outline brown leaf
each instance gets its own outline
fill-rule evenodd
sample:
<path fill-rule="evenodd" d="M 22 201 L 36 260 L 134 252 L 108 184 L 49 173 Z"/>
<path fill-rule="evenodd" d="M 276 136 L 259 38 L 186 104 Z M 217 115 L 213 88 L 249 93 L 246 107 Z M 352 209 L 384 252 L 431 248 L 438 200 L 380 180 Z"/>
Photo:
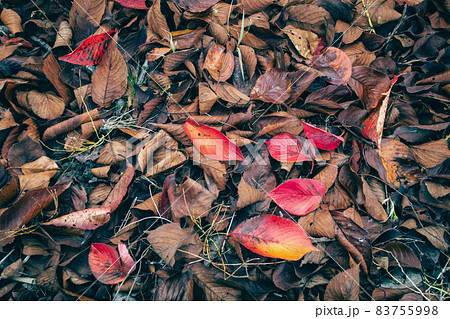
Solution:
<path fill-rule="evenodd" d="M 249 77 L 249 79 L 252 79 L 256 69 L 257 61 L 255 50 L 251 47 L 244 45 L 239 45 L 238 48 L 238 52 L 240 52 L 244 64 L 248 73 Z"/>
<path fill-rule="evenodd" d="M 197 262 L 192 264 L 188 265 L 188 269 L 191 271 L 193 276 L 196 283 L 203 291 L 207 301 L 234 301 L 241 300 L 241 291 L 238 290 L 226 285 L 225 283 L 217 279 L 218 275 L 223 275 L 220 271 L 216 269 L 211 267 L 207 267 L 202 264 Z"/>
<path fill-rule="evenodd" d="M 363 104 L 367 109 L 371 109 L 377 107 L 378 103 L 382 98 L 384 93 L 388 92 L 391 86 L 391 83 L 388 77 L 384 74 L 371 68 L 363 66 L 357 66 L 352 68 L 352 75 L 348 83 L 358 96 Z"/>
<path fill-rule="evenodd" d="M 427 227 L 420 228 L 416 230 L 418 233 L 426 237 L 431 244 L 435 247 L 443 252 L 447 252 L 449 248 L 449 244 L 447 242 L 445 238 L 446 234 L 448 235 L 448 231 L 445 228 L 436 226 L 425 226 Z"/>
<path fill-rule="evenodd" d="M 448 142 L 444 139 L 439 140 L 430 142 L 419 145 L 414 145 L 410 146 L 410 148 L 414 154 L 414 156 L 418 163 L 419 163 L 426 168 L 430 168 L 438 165 L 448 158 L 450 157 L 450 151 L 448 146 Z"/>
<path fill-rule="evenodd" d="M 305 231 L 308 235 L 316 237 L 322 237 L 335 238 L 335 223 L 328 210 L 322 207 L 307 215 L 299 217 L 298 223 Z"/>
<path fill-rule="evenodd" d="M 60 24 L 57 32 L 55 41 L 53 47 L 53 48 L 64 47 L 68 47 L 70 46 L 73 34 L 72 29 L 69 23 L 68 22 L 63 20 Z"/>
<path fill-rule="evenodd" d="M 209 50 L 205 59 L 204 66 L 206 68 L 213 79 L 219 82 L 228 80 L 233 73 L 234 67 L 234 57 L 232 52 L 227 50 L 226 53 L 224 47 L 218 44 L 214 44 Z"/>
<path fill-rule="evenodd" d="M 212 91 L 206 83 L 199 83 L 199 112 L 200 114 L 204 114 L 208 113 L 211 109 L 212 107 L 218 99 L 218 97 L 215 92 Z"/>
<path fill-rule="evenodd" d="M 26 108 L 31 109 L 35 114 L 44 119 L 55 119 L 59 117 L 63 114 L 65 107 L 65 103 L 63 99 L 50 92 L 46 93 L 41 93 L 35 90 L 33 90 L 26 92 L 17 92 L 17 100 L 19 104 Z"/>
<path fill-rule="evenodd" d="M 369 239 L 369 233 L 361 227 L 345 214 L 337 211 L 332 211 L 331 214 L 336 223 L 336 237 L 339 243 L 347 249 L 351 255 L 360 265 L 362 270 L 368 275 L 370 265 L 372 262 L 372 248 Z"/>
<path fill-rule="evenodd" d="M 193 301 L 193 290 L 194 286 L 193 283 L 192 272 L 187 271 L 180 273 L 176 274 L 166 279 L 159 284 L 156 290 L 154 301 Z"/>
<path fill-rule="evenodd" d="M 250 100 L 250 98 L 232 85 L 226 82 L 221 82 L 214 86 L 216 88 L 215 92 L 219 98 L 226 101 L 230 103 L 234 106 L 245 106 Z"/>
<path fill-rule="evenodd" d="M 55 88 L 66 104 L 67 104 L 72 100 L 73 96 L 72 92 L 66 84 L 62 82 L 59 76 L 60 72 L 61 72 L 61 68 L 58 62 L 53 54 L 51 54 L 44 60 L 43 69 L 44 73 Z"/>
<path fill-rule="evenodd" d="M 204 217 L 208 214 L 212 204 L 216 197 L 213 193 L 206 189 L 202 185 L 190 178 L 186 178 L 184 182 L 179 185 L 173 184 L 169 186 L 168 194 L 172 213 L 175 218 L 181 218 L 187 216 L 194 218 Z"/>
<path fill-rule="evenodd" d="M 57 201 L 57 197 L 69 187 L 70 183 L 60 185 L 47 188 L 37 189 L 29 191 L 9 208 L 0 215 L 0 230 L 4 231 L 8 231 L 16 229 L 26 224 L 35 217 L 52 202 Z"/>
<path fill-rule="evenodd" d="M 359 267 L 358 265 L 350 269 L 345 270 L 332 278 L 328 284 L 325 291 L 324 300 L 327 301 L 359 301 L 359 292 L 360 288 L 359 283 Z"/>
<path fill-rule="evenodd" d="M 170 40 L 170 30 L 167 23 L 165 16 L 161 13 L 161 1 L 159 0 L 154 1 L 147 14 L 147 21 L 148 25 L 147 34 L 147 42 L 152 41 L 152 36 L 148 33 L 151 32 L 159 37 L 168 41 Z"/>
<path fill-rule="evenodd" d="M 116 48 L 117 34 L 116 34 L 106 50 L 105 54 L 96 68 L 92 76 L 92 98 L 95 103 L 101 106 L 109 107 L 113 101 L 119 98 L 125 93 L 127 86 L 128 67 L 119 50 Z"/>
<path fill-rule="evenodd" d="M 250 95 L 251 99 L 270 103 L 281 104 L 285 102 L 290 96 L 291 88 L 291 81 L 286 72 L 280 69 L 273 68 L 268 71 L 260 77 L 258 79 L 253 87 Z"/>
<path fill-rule="evenodd" d="M 14 175 L 10 175 L 5 169 L 1 163 L 0 166 L 0 207 L 3 207 L 14 199 L 18 193 L 19 189 L 18 178 Z"/>
<path fill-rule="evenodd" d="M 195 248 L 195 253 L 196 255 L 200 254 L 202 248 L 200 240 L 197 234 L 193 230 L 192 228 L 182 229 L 178 223 L 172 223 L 163 225 L 154 230 L 147 232 L 148 236 L 147 239 L 153 249 L 167 265 L 174 266 L 176 260 L 175 256 L 178 250 L 186 246 L 190 245 Z"/>
<path fill-rule="evenodd" d="M 20 33 L 23 32 L 22 25 L 21 26 L 22 21 L 19 15 L 14 11 L 10 9 L 4 8 L 3 9 L 0 15 L 0 18 L 3 24 L 7 27 L 13 37 L 16 33 Z"/>
<path fill-rule="evenodd" d="M 342 84 L 347 85 L 347 83 L 351 77 L 352 73 L 352 64 L 348 56 L 341 49 L 330 47 L 325 49 L 325 50 L 322 54 L 314 56 L 312 62 L 312 67 L 326 74 L 331 84 L 334 84 L 338 85 Z"/>
<path fill-rule="evenodd" d="M 82 17 L 89 22 L 95 27 L 99 26 L 102 18 L 105 11 L 106 5 L 106 0 L 78 0 L 74 1 L 71 9 L 69 13 L 69 22 L 73 29 L 76 29 L 77 23 L 76 23 L 78 16 Z"/>
<path fill-rule="evenodd" d="M 365 177 L 361 177 L 363 187 L 363 191 L 365 198 L 365 207 L 369 215 L 375 219 L 381 222 L 383 222 L 387 221 L 388 217 L 386 211 L 378 200 L 371 188 L 364 178 Z"/>
<path fill-rule="evenodd" d="M 346 53 L 352 63 L 353 66 L 370 66 L 372 62 L 376 59 L 376 57 L 375 53 L 368 51 L 364 45 L 363 42 L 359 41 L 353 44 L 344 46 L 342 49 L 343 52 Z"/>
<path fill-rule="evenodd" d="M 389 266 L 394 268 L 398 267 L 409 268 L 415 268 L 422 271 L 422 267 L 419 259 L 416 255 L 413 250 L 406 245 L 400 242 L 390 242 L 382 247 L 382 248 L 379 252 L 380 256 L 385 256 L 389 258 Z"/>
<path fill-rule="evenodd" d="M 126 165 L 125 171 L 108 196 L 105 200 L 101 207 L 106 207 L 112 212 L 117 209 L 120 204 L 128 191 L 128 187 L 133 179 L 134 175 L 134 169 L 132 165 L 127 161 L 125 161 Z"/>
<path fill-rule="evenodd" d="M 237 4 L 242 4 L 242 7 L 245 13 L 246 14 L 250 14 L 262 11 L 264 9 L 271 4 L 275 2 L 275 0 L 238 0 Z"/>
<path fill-rule="evenodd" d="M 289 25 L 282 30 L 289 38 L 293 44 L 295 48 L 303 58 L 308 59 L 312 59 L 312 53 L 315 52 L 320 42 L 319 37 L 314 33 L 310 31 L 303 30 L 295 28 Z"/>

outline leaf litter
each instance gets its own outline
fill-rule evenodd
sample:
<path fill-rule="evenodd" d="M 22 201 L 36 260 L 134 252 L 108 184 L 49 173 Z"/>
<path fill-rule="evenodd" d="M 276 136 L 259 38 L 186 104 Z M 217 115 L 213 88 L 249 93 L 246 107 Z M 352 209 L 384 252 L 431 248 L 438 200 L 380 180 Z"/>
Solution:
<path fill-rule="evenodd" d="M 12 0 L 0 4 L 0 246 L 1 300 L 120 300 L 225 300 L 450 300 L 448 271 L 450 182 L 449 115 L 448 9 L 435 1 L 387 1 L 375 6 L 376 1 L 323 1 L 297 2 L 205 0 L 145 1 L 141 0 L 58 2 L 44 0 L 23 6 Z"/>

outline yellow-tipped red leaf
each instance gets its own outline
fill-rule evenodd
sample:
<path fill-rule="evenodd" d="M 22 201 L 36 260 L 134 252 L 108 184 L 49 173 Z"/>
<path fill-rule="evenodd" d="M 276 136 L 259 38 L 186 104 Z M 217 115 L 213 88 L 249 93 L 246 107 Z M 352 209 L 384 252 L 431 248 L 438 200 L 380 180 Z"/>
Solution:
<path fill-rule="evenodd" d="M 212 159 L 222 161 L 243 161 L 245 160 L 239 148 L 233 143 L 223 134 L 217 130 L 208 126 L 196 122 L 190 119 L 188 119 L 183 127 L 185 132 L 192 141 L 195 147 L 205 156 Z"/>
<path fill-rule="evenodd" d="M 134 261 L 131 256 L 130 256 L 126 247 L 120 247 L 121 243 L 119 245 L 120 257 L 115 248 L 108 245 L 100 243 L 93 243 L 91 246 L 91 250 L 88 257 L 89 266 L 95 278 L 102 283 L 107 284 L 116 284 L 121 282 L 125 279 L 129 272 L 131 273 L 135 268 Z"/>
<path fill-rule="evenodd" d="M 110 219 L 110 209 L 107 207 L 102 207 L 98 208 L 92 208 L 74 212 L 54 219 L 48 222 L 41 224 L 43 225 L 62 226 L 87 230 L 93 230 L 107 223 Z"/>
<path fill-rule="evenodd" d="M 293 179 L 281 184 L 267 195 L 264 197 L 273 199 L 276 203 L 279 206 L 290 213 L 299 216 L 303 216 L 313 211 L 318 208 L 323 196 L 326 191 L 326 187 L 321 182 L 310 179 Z"/>
<path fill-rule="evenodd" d="M 253 252 L 263 256 L 288 260 L 298 260 L 308 253 L 316 249 L 311 242 L 304 230 L 296 223 L 288 219 L 272 215 L 261 215 L 245 221 L 237 226 L 229 236 Z"/>

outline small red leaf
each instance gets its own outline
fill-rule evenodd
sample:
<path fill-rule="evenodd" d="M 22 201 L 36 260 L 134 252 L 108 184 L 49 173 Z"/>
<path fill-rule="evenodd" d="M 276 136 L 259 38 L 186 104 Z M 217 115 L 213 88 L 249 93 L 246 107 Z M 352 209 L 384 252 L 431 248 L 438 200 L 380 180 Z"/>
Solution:
<path fill-rule="evenodd" d="M 120 257 L 122 264 L 122 269 L 126 274 L 130 273 L 134 271 L 136 267 L 135 262 L 131 256 L 125 244 L 119 243 L 118 245 L 118 249 Z"/>
<path fill-rule="evenodd" d="M 60 57 L 59 60 L 79 65 L 95 65 L 99 63 L 103 56 L 107 48 L 110 41 L 117 31 L 111 31 L 104 33 L 100 34 L 91 36 L 86 39 L 71 53 L 67 55 Z"/>
<path fill-rule="evenodd" d="M 144 10 L 149 9 L 146 5 L 145 0 L 116 0 L 114 1 L 125 7 L 136 9 Z"/>
<path fill-rule="evenodd" d="M 105 207 L 99 208 L 92 208 L 79 211 L 68 214 L 54 219 L 48 222 L 42 224 L 42 225 L 63 226 L 72 228 L 76 228 L 88 230 L 93 230 L 103 225 L 109 221 L 110 217 L 109 212 L 110 212 L 109 208 Z"/>
<path fill-rule="evenodd" d="M 301 216 L 308 214 L 318 208 L 323 196 L 326 191 L 326 187 L 321 183 L 315 180 L 309 179 L 293 179 L 281 184 L 267 195 L 264 197 L 273 199 L 277 205 L 294 215 Z"/>
<path fill-rule="evenodd" d="M 269 151 L 270 155 L 277 160 L 281 162 L 293 163 L 294 162 L 313 161 L 312 157 L 304 153 L 304 146 L 297 138 L 292 135 L 288 133 L 283 133 L 274 137 L 268 141 L 266 141 Z"/>
<path fill-rule="evenodd" d="M 250 250 L 260 255 L 273 258 L 279 258 L 289 260 L 298 260 L 306 254 L 317 249 L 313 246 L 304 230 L 296 223 L 291 220 L 272 215 L 261 215 L 245 221 L 236 227 L 230 235 L 233 239 L 237 241 Z"/>
<path fill-rule="evenodd" d="M 330 151 L 336 149 L 340 143 L 344 141 L 343 137 L 338 136 L 320 129 L 310 124 L 303 122 L 303 127 L 306 137 L 316 146 L 320 149 L 324 150 L 328 150 Z"/>
<path fill-rule="evenodd" d="M 93 243 L 88 258 L 90 269 L 97 280 L 105 284 L 116 284 L 121 282 L 125 279 L 129 272 L 133 271 L 135 267 L 135 262 L 129 254 L 125 245 L 119 243 L 119 247 L 120 256 L 114 248 L 108 245 L 100 243 Z"/>
<path fill-rule="evenodd" d="M 205 125 L 196 122 L 190 119 L 188 119 L 183 127 L 186 133 L 192 141 L 196 148 L 204 155 L 209 158 L 221 161 L 232 161 L 236 160 L 241 161 L 245 160 L 239 148 L 234 144 L 223 134 L 217 130 Z"/>

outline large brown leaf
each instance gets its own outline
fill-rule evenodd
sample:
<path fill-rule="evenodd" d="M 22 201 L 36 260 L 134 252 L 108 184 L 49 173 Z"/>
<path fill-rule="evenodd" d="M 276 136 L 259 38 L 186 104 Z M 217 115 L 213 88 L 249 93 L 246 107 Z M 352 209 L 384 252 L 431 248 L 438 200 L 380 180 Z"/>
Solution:
<path fill-rule="evenodd" d="M 32 190 L 26 193 L 26 194 L 0 215 L 0 231 L 8 231 L 16 229 L 26 224 L 35 217 L 50 204 L 55 201 L 57 203 L 57 197 L 69 187 L 71 183 L 67 183 L 46 188 Z"/>
<path fill-rule="evenodd" d="M 264 102 L 279 104 L 283 103 L 290 97 L 291 87 L 291 79 L 288 77 L 287 72 L 283 71 L 284 70 L 274 68 L 270 70 L 258 78 L 251 92 L 250 97 L 255 100 L 260 100 Z"/>
<path fill-rule="evenodd" d="M 345 270 L 337 275 L 331 279 L 326 288 L 324 298 L 325 301 L 359 301 L 359 292 L 360 288 L 359 283 L 359 266 L 356 266 L 350 269 Z"/>
<path fill-rule="evenodd" d="M 111 42 L 106 51 L 105 54 L 92 75 L 92 98 L 94 102 L 101 106 L 109 107 L 113 101 L 119 98 L 125 93 L 127 86 L 128 67 L 120 52 L 116 47 L 117 35 L 116 35 Z"/>
<path fill-rule="evenodd" d="M 128 190 L 129 185 L 133 179 L 134 175 L 134 169 L 132 165 L 126 161 L 126 167 L 125 171 L 121 177 L 107 197 L 101 207 L 108 208 L 112 212 L 117 209 Z"/>
<path fill-rule="evenodd" d="M 347 84 L 352 74 L 352 64 L 348 56 L 341 50 L 333 47 L 328 47 L 330 48 L 326 48 L 324 52 L 314 56 L 312 62 L 312 67 L 326 74 L 330 82 L 330 83 L 339 85 L 340 84 L 348 85 Z"/>
<path fill-rule="evenodd" d="M 371 68 L 364 66 L 357 66 L 352 68 L 352 74 L 350 79 L 348 83 L 358 96 L 366 108 L 369 109 L 375 108 L 380 100 L 386 92 L 390 89 L 391 83 L 388 77 L 384 74 Z"/>

